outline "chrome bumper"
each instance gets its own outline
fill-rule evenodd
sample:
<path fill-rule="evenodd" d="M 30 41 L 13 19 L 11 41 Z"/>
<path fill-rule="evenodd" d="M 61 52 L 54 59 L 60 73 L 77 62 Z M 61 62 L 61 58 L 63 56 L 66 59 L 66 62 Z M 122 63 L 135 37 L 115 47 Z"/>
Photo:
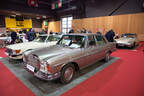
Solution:
<path fill-rule="evenodd" d="M 25 63 L 24 69 L 32 74 L 37 77 L 41 79 L 51 81 L 49 80 L 54 80 L 60 77 L 60 72 L 52 74 L 48 74 L 40 71 L 40 70 L 36 72 L 33 72 L 26 67 L 26 65 Z"/>
<path fill-rule="evenodd" d="M 115 45 L 123 47 L 127 46 L 128 47 L 132 47 L 134 45 L 132 44 L 128 44 L 122 43 L 118 43 Z"/>
<path fill-rule="evenodd" d="M 5 51 L 6 56 L 7 54 L 9 58 L 12 59 L 22 59 L 22 54 L 16 55 L 12 55 L 6 52 Z"/>

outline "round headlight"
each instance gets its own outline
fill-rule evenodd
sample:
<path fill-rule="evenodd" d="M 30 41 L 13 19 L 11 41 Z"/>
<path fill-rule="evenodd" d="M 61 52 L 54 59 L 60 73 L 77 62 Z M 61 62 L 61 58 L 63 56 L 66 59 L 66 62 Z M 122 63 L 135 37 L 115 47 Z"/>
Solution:
<path fill-rule="evenodd" d="M 47 61 L 41 61 L 42 66 L 43 66 L 45 71 L 47 72 L 51 72 L 51 68 L 48 63 Z"/>

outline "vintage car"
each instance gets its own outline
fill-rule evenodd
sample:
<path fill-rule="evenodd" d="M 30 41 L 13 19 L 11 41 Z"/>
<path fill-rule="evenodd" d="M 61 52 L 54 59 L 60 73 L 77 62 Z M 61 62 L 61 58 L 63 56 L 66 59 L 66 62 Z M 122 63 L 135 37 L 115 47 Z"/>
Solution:
<path fill-rule="evenodd" d="M 114 51 L 116 50 L 116 44 L 111 42 L 111 43 L 106 40 L 102 35 L 92 34 L 78 34 L 74 33 L 76 34 L 71 34 L 63 35 L 56 45 L 45 48 L 42 48 L 35 50 L 25 52 L 23 56 L 23 60 L 25 65 L 25 69 L 32 74 L 37 77 L 46 80 L 53 80 L 59 78 L 60 78 L 60 81 L 65 84 L 71 82 L 75 74 L 75 71 L 77 71 L 88 66 L 89 65 L 95 63 L 95 62 L 103 59 L 107 62 L 110 58 L 110 54 Z"/>
<path fill-rule="evenodd" d="M 125 47 L 131 47 L 132 48 L 136 46 L 137 44 L 138 46 L 138 42 L 137 35 L 133 33 L 126 33 L 124 34 L 123 34 L 119 36 L 115 36 L 114 39 L 116 42 L 118 48 L 120 46 Z"/>
<path fill-rule="evenodd" d="M 6 42 L 10 42 L 11 40 L 11 35 L 10 37 L 11 33 L 1 33 L 0 36 L 0 40 L 1 40 L 6 43 Z"/>
<path fill-rule="evenodd" d="M 8 58 L 15 59 L 22 59 L 22 54 L 25 52 L 29 50 L 32 50 L 38 48 L 46 47 L 51 46 L 56 44 L 57 42 L 61 37 L 62 36 L 56 35 L 52 35 L 48 36 L 46 33 L 45 35 L 41 35 L 36 39 L 34 41 L 21 43 L 10 45 L 6 46 L 6 52 L 5 50 L 6 54 L 10 57 Z"/>

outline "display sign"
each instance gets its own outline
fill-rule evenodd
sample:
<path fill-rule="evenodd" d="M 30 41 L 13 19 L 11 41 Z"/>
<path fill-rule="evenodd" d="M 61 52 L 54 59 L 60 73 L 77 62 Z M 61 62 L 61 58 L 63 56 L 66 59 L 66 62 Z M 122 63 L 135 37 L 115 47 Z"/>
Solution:
<path fill-rule="evenodd" d="M 44 26 L 48 26 L 48 22 L 46 21 L 44 21 Z"/>
<path fill-rule="evenodd" d="M 14 18 L 7 18 L 6 16 L 5 21 L 6 28 L 32 28 L 32 20 L 30 19 L 25 19 L 22 21 L 16 21 L 16 19 Z"/>
<path fill-rule="evenodd" d="M 23 21 L 16 21 L 16 26 L 20 27 L 24 27 Z"/>

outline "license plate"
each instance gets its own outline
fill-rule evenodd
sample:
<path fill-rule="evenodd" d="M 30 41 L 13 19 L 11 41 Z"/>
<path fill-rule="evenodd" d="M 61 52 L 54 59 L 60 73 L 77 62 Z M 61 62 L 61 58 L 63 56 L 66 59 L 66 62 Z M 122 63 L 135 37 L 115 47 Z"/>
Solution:
<path fill-rule="evenodd" d="M 32 66 L 28 64 L 27 63 L 27 67 L 30 71 L 34 72 L 35 68 Z"/>

